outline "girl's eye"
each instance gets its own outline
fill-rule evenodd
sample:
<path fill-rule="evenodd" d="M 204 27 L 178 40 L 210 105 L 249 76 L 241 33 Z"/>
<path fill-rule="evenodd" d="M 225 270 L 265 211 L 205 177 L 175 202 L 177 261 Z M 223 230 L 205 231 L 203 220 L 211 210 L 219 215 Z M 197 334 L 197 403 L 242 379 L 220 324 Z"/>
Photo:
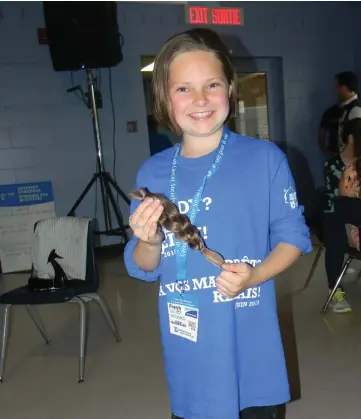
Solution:
<path fill-rule="evenodd" d="M 212 83 L 208 86 L 212 89 L 219 86 L 219 83 Z"/>
<path fill-rule="evenodd" d="M 187 92 L 188 91 L 186 87 L 180 87 L 176 90 L 179 92 Z"/>

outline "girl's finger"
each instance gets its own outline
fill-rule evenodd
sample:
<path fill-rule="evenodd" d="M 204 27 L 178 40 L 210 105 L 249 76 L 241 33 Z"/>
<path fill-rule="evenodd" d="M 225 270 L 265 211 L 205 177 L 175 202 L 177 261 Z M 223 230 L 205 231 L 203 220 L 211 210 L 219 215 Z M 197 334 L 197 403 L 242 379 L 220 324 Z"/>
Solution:
<path fill-rule="evenodd" d="M 225 279 L 220 276 L 218 276 L 216 280 L 216 284 L 218 287 L 218 285 L 222 286 L 222 288 L 229 291 L 230 292 L 229 288 L 229 284 Z"/>
<path fill-rule="evenodd" d="M 158 226 L 156 222 L 152 223 L 149 232 L 149 236 L 147 237 L 147 241 L 152 244 L 159 243 L 163 240 L 163 236 L 162 232 L 158 230 Z"/>
<path fill-rule="evenodd" d="M 157 232 L 157 226 L 158 228 L 157 222 L 163 210 L 163 206 L 160 206 L 155 209 L 153 214 L 146 223 L 139 234 L 140 235 L 142 236 L 142 240 L 147 241 L 147 238 L 154 238 Z M 141 225 L 142 225 L 142 221 L 140 217 L 140 224 Z M 153 224 L 155 223 L 155 229 L 153 225 Z"/>
<path fill-rule="evenodd" d="M 139 216 L 138 221 L 139 225 L 143 226 L 151 221 L 153 221 L 154 214 L 157 209 L 158 209 L 160 205 L 160 201 L 155 200 L 155 201 L 151 202 L 153 203 L 147 207 Z"/>
<path fill-rule="evenodd" d="M 159 205 L 152 215 L 149 220 L 151 224 L 152 223 L 155 222 L 157 223 L 164 209 L 165 208 L 161 205 Z"/>
<path fill-rule="evenodd" d="M 148 223 L 146 223 L 142 229 L 141 228 L 140 234 L 143 241 L 148 241 L 151 236 L 151 229 L 152 225 L 149 221 Z"/>
<path fill-rule="evenodd" d="M 154 240 L 156 238 L 157 234 L 157 224 L 156 222 L 152 222 L 151 225 L 149 232 L 149 235 L 148 236 L 150 240 Z"/>
<path fill-rule="evenodd" d="M 132 221 L 135 225 L 136 224 L 139 222 L 139 219 L 143 214 L 148 207 L 153 203 L 153 199 L 151 198 L 146 198 L 136 209 L 131 216 Z"/>
<path fill-rule="evenodd" d="M 226 287 L 225 287 L 217 281 L 216 286 L 217 290 L 224 296 L 228 298 L 232 298 L 230 293 L 227 289 Z"/>

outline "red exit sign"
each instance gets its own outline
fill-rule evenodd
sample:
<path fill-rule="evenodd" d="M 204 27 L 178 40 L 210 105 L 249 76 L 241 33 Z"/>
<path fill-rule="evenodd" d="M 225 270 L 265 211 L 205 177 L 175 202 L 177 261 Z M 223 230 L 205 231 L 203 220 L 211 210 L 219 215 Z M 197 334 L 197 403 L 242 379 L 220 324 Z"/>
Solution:
<path fill-rule="evenodd" d="M 200 6 L 185 6 L 186 16 L 186 23 L 194 25 L 244 25 L 243 13 L 243 9 L 239 8 L 206 7 Z"/>

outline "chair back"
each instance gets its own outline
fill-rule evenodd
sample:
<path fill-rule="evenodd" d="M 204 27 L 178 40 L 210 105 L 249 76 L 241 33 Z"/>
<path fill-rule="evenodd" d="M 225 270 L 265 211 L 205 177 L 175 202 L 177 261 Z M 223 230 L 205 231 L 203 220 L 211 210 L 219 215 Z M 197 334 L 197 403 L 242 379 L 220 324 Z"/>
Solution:
<path fill-rule="evenodd" d="M 56 260 L 63 270 L 69 280 L 83 280 L 85 284 L 94 288 L 99 288 L 99 273 L 95 255 L 95 240 L 94 236 L 95 226 L 95 221 L 87 218 L 73 217 L 56 217 L 42 220 L 35 223 L 32 244 L 32 270 L 31 277 L 36 277 L 45 279 L 54 278 L 54 269 L 48 261 L 49 254 L 53 249 L 61 258 Z"/>

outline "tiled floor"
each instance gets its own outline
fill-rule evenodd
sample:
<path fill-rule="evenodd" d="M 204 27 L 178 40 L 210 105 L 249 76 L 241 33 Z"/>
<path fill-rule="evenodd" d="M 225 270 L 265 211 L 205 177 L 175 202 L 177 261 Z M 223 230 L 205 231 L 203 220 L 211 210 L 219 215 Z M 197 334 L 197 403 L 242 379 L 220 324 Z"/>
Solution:
<path fill-rule="evenodd" d="M 52 341 L 51 345 L 45 345 L 23 308 L 15 308 L 12 312 L 11 331 L 4 382 L 0 386 L 0 417 L 6 419 L 169 419 L 169 411 L 166 384 L 164 379 L 157 321 L 157 285 L 141 283 L 126 276 L 121 259 L 106 260 L 101 265 L 103 282 L 101 291 L 112 309 L 122 334 L 123 342 L 117 344 L 114 339 L 96 306 L 90 306 L 90 321 L 86 368 L 85 383 L 77 384 L 79 335 L 79 320 L 77 307 L 71 304 L 39 309 Z M 314 256 L 310 254 L 277 280 L 278 287 L 280 319 L 284 338 L 294 401 L 287 406 L 287 419 L 359 419 L 361 410 L 361 282 L 351 277 L 347 279 L 347 288 L 354 310 L 353 314 L 336 316 L 329 313 L 324 319 L 319 313 L 327 291 L 322 257 L 308 290 L 301 290 Z M 0 279 L 0 292 L 23 283 L 27 278 L 23 275 L 10 275 Z M 354 262 L 353 267 L 361 268 L 358 264 Z"/>

